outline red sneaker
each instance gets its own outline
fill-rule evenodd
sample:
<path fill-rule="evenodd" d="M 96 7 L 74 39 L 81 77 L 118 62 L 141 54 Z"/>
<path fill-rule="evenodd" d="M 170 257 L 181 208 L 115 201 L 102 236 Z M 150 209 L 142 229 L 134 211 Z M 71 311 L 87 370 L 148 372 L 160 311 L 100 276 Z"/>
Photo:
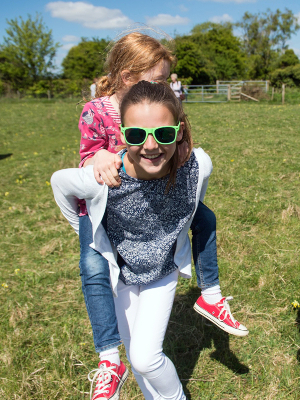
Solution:
<path fill-rule="evenodd" d="M 214 304 L 210 304 L 206 303 L 201 295 L 194 305 L 194 309 L 200 314 L 218 326 L 218 327 L 227 332 L 237 336 L 246 336 L 249 332 L 247 328 L 234 319 L 231 313 L 228 301 L 233 299 L 233 297 L 229 297 L 223 298 L 218 302 Z"/>
<path fill-rule="evenodd" d="M 128 370 L 125 365 L 121 361 L 119 366 L 110 362 L 106 360 L 98 363 L 98 369 L 93 370 L 88 374 L 88 378 L 91 383 L 90 398 L 92 400 L 98 400 L 103 399 L 108 400 L 118 400 L 119 398 L 120 391 L 128 376 Z M 93 385 L 96 380 L 96 387 L 92 396 Z M 93 372 L 94 374 L 93 378 L 89 377 Z"/>

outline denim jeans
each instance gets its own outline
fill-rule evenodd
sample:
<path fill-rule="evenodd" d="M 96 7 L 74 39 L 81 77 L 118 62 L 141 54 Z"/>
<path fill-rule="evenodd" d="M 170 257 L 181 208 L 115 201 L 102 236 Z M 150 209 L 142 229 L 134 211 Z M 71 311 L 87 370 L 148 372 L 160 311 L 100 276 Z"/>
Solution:
<path fill-rule="evenodd" d="M 219 284 L 218 266 L 217 259 L 216 230 L 216 218 L 214 213 L 200 201 L 198 206 L 191 225 L 192 235 L 192 250 L 197 278 L 197 284 L 202 290 Z"/>
<path fill-rule="evenodd" d="M 97 352 L 110 349 L 121 344 L 118 328 L 114 302 L 110 281 L 109 265 L 106 259 L 98 252 L 93 249 L 88 245 L 93 242 L 92 231 L 92 226 L 88 215 L 79 217 L 80 262 L 79 264 L 82 283 L 82 289 L 89 318 L 92 326 L 95 348 Z"/>

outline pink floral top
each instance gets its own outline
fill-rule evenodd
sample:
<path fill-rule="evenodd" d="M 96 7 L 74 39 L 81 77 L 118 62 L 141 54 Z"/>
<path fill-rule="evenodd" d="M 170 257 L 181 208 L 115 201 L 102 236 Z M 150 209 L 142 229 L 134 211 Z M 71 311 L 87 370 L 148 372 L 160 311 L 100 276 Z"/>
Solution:
<path fill-rule="evenodd" d="M 80 117 L 78 126 L 81 133 L 80 154 L 81 159 L 79 167 L 82 167 L 85 161 L 89 158 L 93 157 L 95 153 L 101 149 L 109 150 L 112 153 L 117 153 L 119 150 L 119 146 L 123 144 L 120 139 L 120 133 L 119 126 L 121 123 L 120 116 L 114 108 L 108 96 L 95 99 L 85 104 L 82 113 Z M 80 215 L 86 215 L 87 213 L 85 205 L 85 201 L 80 201 Z"/>

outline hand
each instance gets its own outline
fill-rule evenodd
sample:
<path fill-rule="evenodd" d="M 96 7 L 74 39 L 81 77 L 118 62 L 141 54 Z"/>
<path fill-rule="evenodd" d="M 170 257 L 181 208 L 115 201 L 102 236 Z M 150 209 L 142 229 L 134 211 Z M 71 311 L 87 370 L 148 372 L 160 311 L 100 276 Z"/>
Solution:
<path fill-rule="evenodd" d="M 122 164 L 121 158 L 116 154 L 110 153 L 109 151 L 102 149 L 97 152 L 93 157 L 94 171 L 95 178 L 100 185 L 104 183 L 110 187 L 117 187 L 121 185 L 121 180 L 119 176 L 118 171 Z"/>
<path fill-rule="evenodd" d="M 187 158 L 189 150 L 188 147 L 188 143 L 184 141 L 184 142 L 178 145 L 178 168 L 182 167 L 188 159 L 189 157 Z"/>

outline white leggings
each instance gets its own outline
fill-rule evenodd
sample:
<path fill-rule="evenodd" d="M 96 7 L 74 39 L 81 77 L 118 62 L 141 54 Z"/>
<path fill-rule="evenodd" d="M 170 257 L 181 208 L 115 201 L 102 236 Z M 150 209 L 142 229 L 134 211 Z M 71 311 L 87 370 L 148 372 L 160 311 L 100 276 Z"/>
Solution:
<path fill-rule="evenodd" d="M 118 296 L 115 300 L 119 331 L 125 346 L 128 360 L 131 364 L 134 375 L 144 395 L 146 400 L 160 400 L 164 399 L 173 400 L 186 400 L 181 383 L 179 379 L 175 368 L 172 362 L 163 352 L 163 342 L 173 304 L 178 277 L 178 269 L 164 278 L 152 284 L 143 286 L 125 285 L 119 279 L 118 288 Z"/>

